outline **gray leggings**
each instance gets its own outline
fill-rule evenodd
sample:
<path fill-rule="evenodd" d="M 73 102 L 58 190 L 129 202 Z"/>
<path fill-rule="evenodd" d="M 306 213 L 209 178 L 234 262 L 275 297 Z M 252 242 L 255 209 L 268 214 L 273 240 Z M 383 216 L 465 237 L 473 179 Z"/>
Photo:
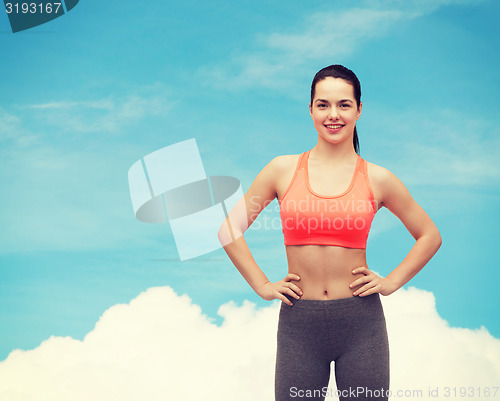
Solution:
<path fill-rule="evenodd" d="M 379 295 L 378 293 L 363 297 L 355 297 L 332 300 L 315 300 L 291 299 L 294 306 L 289 306 L 282 302 L 279 317 L 275 385 L 275 401 L 304 400 L 324 400 L 327 394 L 338 394 L 340 401 L 386 401 L 389 388 L 389 351 L 385 319 Z M 335 374 L 337 389 L 328 387 L 331 361 L 335 361 Z"/>

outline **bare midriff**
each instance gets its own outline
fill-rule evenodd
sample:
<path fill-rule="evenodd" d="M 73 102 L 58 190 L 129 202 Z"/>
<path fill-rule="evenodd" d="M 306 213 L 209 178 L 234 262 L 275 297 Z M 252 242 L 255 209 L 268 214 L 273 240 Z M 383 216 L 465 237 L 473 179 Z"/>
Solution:
<path fill-rule="evenodd" d="M 302 299 L 326 300 L 353 297 L 353 292 L 361 286 L 349 288 L 349 285 L 356 279 L 363 276 L 363 274 L 352 274 L 352 270 L 361 266 L 367 266 L 366 259 L 366 249 L 345 248 L 337 246 L 313 245 L 290 245 L 285 247 L 288 261 L 288 272 L 298 275 L 302 280 L 293 282 L 303 291 Z"/>

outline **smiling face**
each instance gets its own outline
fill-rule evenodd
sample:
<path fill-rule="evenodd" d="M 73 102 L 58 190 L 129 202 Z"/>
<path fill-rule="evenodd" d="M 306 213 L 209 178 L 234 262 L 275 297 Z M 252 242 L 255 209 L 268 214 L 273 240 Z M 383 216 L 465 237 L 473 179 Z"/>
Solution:
<path fill-rule="evenodd" d="M 357 119 L 361 116 L 362 102 L 358 106 L 355 99 L 353 86 L 348 82 L 340 78 L 327 77 L 316 83 L 314 98 L 313 103 L 309 105 L 311 115 L 315 127 L 318 132 L 319 137 L 331 143 L 338 143 L 349 140 L 352 143 L 353 134 Z"/>

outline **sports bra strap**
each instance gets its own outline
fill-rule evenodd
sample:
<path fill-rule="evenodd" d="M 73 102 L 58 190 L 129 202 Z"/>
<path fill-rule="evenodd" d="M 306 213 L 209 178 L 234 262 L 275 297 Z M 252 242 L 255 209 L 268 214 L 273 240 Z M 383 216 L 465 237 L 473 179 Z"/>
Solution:
<path fill-rule="evenodd" d="M 362 159 L 361 162 L 360 171 L 366 178 L 367 176 L 367 164 L 365 159 Z"/>
<path fill-rule="evenodd" d="M 298 168 L 298 170 L 302 169 L 306 167 L 307 159 L 309 159 L 305 156 L 310 152 L 308 151 L 303 153 L 302 153 L 300 157 Z"/>

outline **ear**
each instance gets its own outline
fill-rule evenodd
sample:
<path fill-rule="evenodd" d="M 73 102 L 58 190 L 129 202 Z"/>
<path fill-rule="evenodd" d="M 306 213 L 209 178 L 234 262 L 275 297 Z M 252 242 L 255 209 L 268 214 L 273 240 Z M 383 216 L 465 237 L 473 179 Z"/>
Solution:
<path fill-rule="evenodd" d="M 356 120 L 359 119 L 359 118 L 361 114 L 363 104 L 364 103 L 360 102 L 360 106 L 359 104 L 357 115 Z"/>
<path fill-rule="evenodd" d="M 309 111 L 312 118 L 312 105 L 313 104 L 309 103 Z"/>

